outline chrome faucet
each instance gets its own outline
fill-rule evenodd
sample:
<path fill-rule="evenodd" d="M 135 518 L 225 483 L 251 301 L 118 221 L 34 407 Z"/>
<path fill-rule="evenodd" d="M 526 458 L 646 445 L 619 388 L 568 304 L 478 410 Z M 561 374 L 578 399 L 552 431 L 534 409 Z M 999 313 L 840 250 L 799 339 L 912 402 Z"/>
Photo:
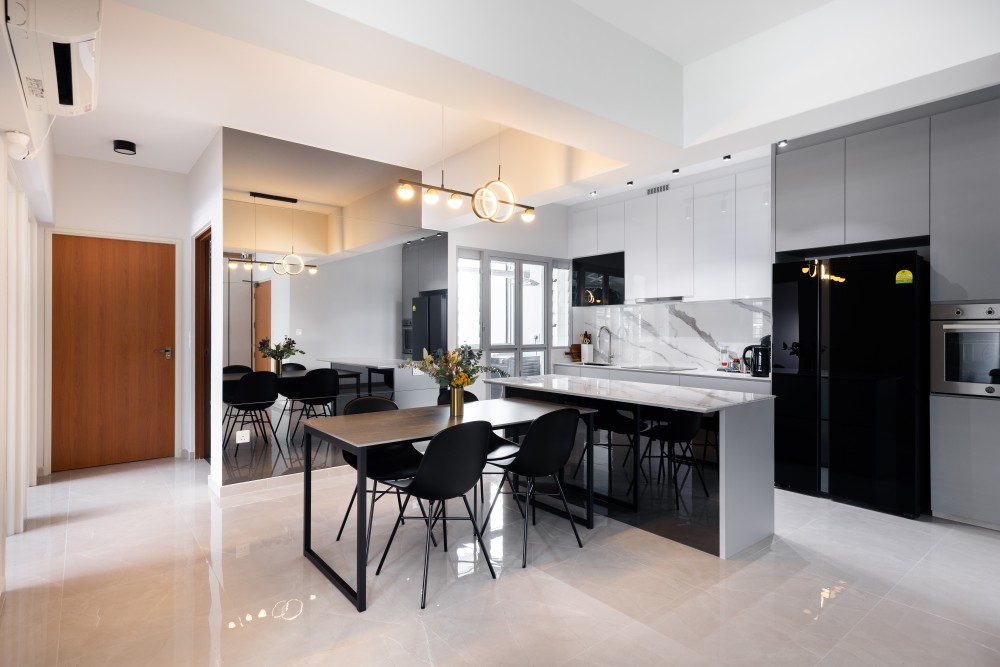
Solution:
<path fill-rule="evenodd" d="M 605 326 L 601 326 L 599 330 L 597 338 L 598 346 L 599 348 L 600 338 L 602 333 L 607 332 L 608 336 L 607 361 L 609 365 L 612 363 L 614 358 L 612 351 L 612 334 L 609 328 Z"/>

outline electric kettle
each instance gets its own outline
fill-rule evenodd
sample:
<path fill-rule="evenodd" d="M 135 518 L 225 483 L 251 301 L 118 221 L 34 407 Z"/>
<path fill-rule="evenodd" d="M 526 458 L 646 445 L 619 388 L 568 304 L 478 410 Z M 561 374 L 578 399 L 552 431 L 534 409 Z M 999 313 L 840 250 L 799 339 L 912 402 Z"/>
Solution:
<path fill-rule="evenodd" d="M 771 351 L 770 346 L 762 345 L 752 345 L 745 348 L 742 355 L 742 360 L 745 368 L 750 369 L 751 376 L 756 377 L 767 377 L 770 371 L 771 355 Z"/>

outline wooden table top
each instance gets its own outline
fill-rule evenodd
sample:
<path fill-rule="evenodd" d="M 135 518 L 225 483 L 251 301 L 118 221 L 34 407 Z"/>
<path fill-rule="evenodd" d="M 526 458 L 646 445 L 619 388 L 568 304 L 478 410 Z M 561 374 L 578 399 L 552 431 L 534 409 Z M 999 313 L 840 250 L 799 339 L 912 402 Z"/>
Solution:
<path fill-rule="evenodd" d="M 487 421 L 496 429 L 527 423 L 545 414 L 568 406 L 548 402 L 517 398 L 503 398 L 465 403 L 463 417 L 451 418 L 449 405 L 422 407 L 380 412 L 313 418 L 305 422 L 306 432 L 321 439 L 335 441 L 353 448 L 359 448 L 429 439 L 446 428 L 460 423 L 481 420 Z M 589 408 L 575 407 L 582 414 L 597 412 Z"/>

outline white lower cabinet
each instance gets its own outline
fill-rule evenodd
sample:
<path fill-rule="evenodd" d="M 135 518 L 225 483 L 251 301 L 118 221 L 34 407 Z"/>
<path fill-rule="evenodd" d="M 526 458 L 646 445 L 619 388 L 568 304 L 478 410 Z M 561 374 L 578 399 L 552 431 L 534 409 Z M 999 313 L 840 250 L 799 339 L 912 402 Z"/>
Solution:
<path fill-rule="evenodd" d="M 575 376 L 580 376 L 581 367 L 577 364 L 568 363 L 564 364 L 557 363 L 553 363 L 553 373 L 557 374 Z"/>
<path fill-rule="evenodd" d="M 1000 400 L 970 397 L 931 395 L 930 400 L 930 448 L 931 506 L 933 515 L 1000 529 L 1000 446 L 997 436 L 997 425 L 1000 421 Z"/>

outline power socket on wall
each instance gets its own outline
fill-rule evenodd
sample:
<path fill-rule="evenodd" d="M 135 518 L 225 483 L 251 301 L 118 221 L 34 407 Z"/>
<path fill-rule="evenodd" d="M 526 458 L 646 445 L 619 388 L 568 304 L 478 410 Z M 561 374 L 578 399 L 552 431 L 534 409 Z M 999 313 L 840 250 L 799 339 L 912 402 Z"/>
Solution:
<path fill-rule="evenodd" d="M 250 430 L 240 430 L 236 432 L 236 443 L 239 444 L 249 443 L 250 439 Z"/>

